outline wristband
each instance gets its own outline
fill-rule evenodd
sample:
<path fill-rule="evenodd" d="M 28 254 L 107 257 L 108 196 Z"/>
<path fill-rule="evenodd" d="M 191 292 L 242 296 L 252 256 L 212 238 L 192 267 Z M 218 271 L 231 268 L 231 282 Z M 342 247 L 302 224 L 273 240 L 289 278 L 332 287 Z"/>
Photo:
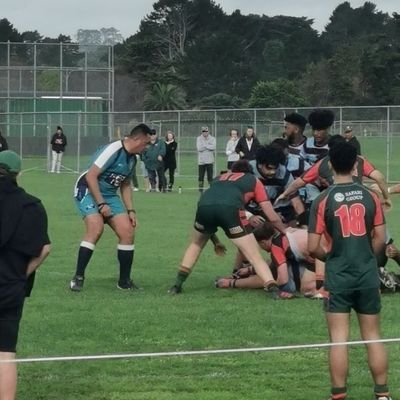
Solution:
<path fill-rule="evenodd" d="M 97 204 L 97 207 L 99 211 L 106 205 L 108 205 L 108 203 L 104 202 Z"/>
<path fill-rule="evenodd" d="M 134 209 L 127 209 L 127 212 L 128 214 L 132 212 L 136 214 L 136 210 Z"/>

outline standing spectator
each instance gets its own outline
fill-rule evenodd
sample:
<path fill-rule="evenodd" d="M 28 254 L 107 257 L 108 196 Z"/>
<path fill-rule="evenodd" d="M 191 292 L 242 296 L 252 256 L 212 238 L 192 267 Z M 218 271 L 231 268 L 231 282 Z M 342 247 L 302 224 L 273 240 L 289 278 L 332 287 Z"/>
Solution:
<path fill-rule="evenodd" d="M 2 134 L 0 130 L 0 152 L 3 151 L 8 150 L 8 144 L 6 139 Z"/>
<path fill-rule="evenodd" d="M 357 138 L 353 135 L 353 130 L 351 126 L 347 126 L 345 129 L 344 133 L 343 135 L 346 141 L 355 147 L 357 151 L 357 155 L 361 155 L 361 147 L 360 143 Z"/>
<path fill-rule="evenodd" d="M 239 155 L 241 159 L 245 159 L 249 161 L 255 160 L 257 149 L 261 146 L 259 141 L 256 137 L 255 132 L 253 127 L 249 126 L 246 131 L 246 132 L 239 140 L 236 147 L 236 151 Z"/>
<path fill-rule="evenodd" d="M 137 164 L 140 160 L 140 156 L 138 155 L 136 155 L 136 162 L 132 172 L 132 190 L 136 192 L 139 191 L 139 187 L 137 175 L 136 168 Z"/>
<path fill-rule="evenodd" d="M 376 256 L 385 248 L 385 222 L 381 205 L 378 196 L 361 184 L 353 182 L 352 172 L 357 162 L 356 148 L 347 143 L 338 143 L 329 150 L 329 158 L 333 170 L 335 184 L 318 196 L 313 203 L 310 215 L 308 246 L 310 255 L 325 262 L 325 276 L 316 270 L 317 290 L 323 283 L 329 294 L 324 306 L 330 339 L 332 343 L 348 342 L 350 331 L 350 313 L 352 308 L 356 312 L 362 338 L 367 341 L 380 340 L 380 315 L 381 305 L 379 276 Z M 366 347 L 369 367 L 375 384 L 374 392 L 377 400 L 390 400 L 387 383 L 388 363 L 383 343 L 368 343 Z M 346 398 L 347 392 L 346 384 L 348 371 L 348 347 L 344 345 L 330 347 L 329 363 L 331 379 L 331 399 L 342 400 Z M 328 241 L 328 250 L 321 244 L 323 235 Z"/>
<path fill-rule="evenodd" d="M 19 327 L 25 298 L 29 296 L 32 289 L 35 271 L 49 254 L 50 248 L 50 243 L 47 230 L 47 217 L 46 212 L 40 200 L 24 191 L 17 183 L 17 176 L 21 169 L 21 159 L 16 153 L 8 150 L 0 152 L 0 276 L 0 361 L 14 360 L 15 358 Z M 0 363 L 0 399 L 15 400 L 17 382 L 17 370 L 16 363 L 11 362 L 7 363 Z"/>
<path fill-rule="evenodd" d="M 207 180 L 210 186 L 213 177 L 214 153 L 216 149 L 216 140 L 213 136 L 209 134 L 209 128 L 205 125 L 202 129 L 201 134 L 197 138 L 196 144 L 198 155 L 198 172 L 199 190 L 201 194 L 204 189 L 204 177 L 207 172 Z"/>
<path fill-rule="evenodd" d="M 67 145 L 67 139 L 61 127 L 57 125 L 57 130 L 53 135 L 50 143 L 52 147 L 52 156 L 51 173 L 55 172 L 60 173 L 61 163 L 63 154 Z"/>
<path fill-rule="evenodd" d="M 120 270 L 120 275 L 117 285 L 118 289 L 132 289 L 136 287 L 130 277 L 134 255 L 134 233 L 136 225 L 136 212 L 133 207 L 132 200 L 132 192 L 130 184 L 132 170 L 137 160 L 136 154 L 140 154 L 150 142 L 150 128 L 144 124 L 138 124 L 124 139 L 113 142 L 105 146 L 95 153 L 91 167 L 79 177 L 75 185 L 75 202 L 84 220 L 86 231 L 80 244 L 75 274 L 70 283 L 70 290 L 80 292 L 83 287 L 86 269 L 97 243 L 104 231 L 104 223 L 108 224 L 115 233 L 119 240 L 117 251 Z M 120 189 L 120 196 L 116 193 Z"/>
<path fill-rule="evenodd" d="M 229 172 L 234 162 L 239 161 L 240 157 L 238 153 L 236 153 L 236 147 L 239 140 L 238 134 L 238 130 L 236 129 L 231 129 L 230 132 L 230 138 L 227 143 L 226 148 L 226 155 L 228 156 L 227 161 L 227 168 Z"/>
<path fill-rule="evenodd" d="M 164 160 L 164 169 L 165 173 L 168 169 L 169 174 L 168 191 L 172 191 L 174 183 L 174 179 L 175 171 L 177 166 L 176 159 L 177 142 L 175 140 L 175 135 L 172 130 L 168 130 L 165 138 L 166 152 Z"/>
<path fill-rule="evenodd" d="M 166 152 L 166 146 L 164 141 L 159 140 L 157 133 L 155 129 L 151 129 L 151 139 L 149 144 L 144 152 L 143 151 L 142 158 L 148 173 L 148 177 L 150 182 L 151 191 L 156 192 L 154 191 L 165 192 L 166 190 L 166 182 L 164 172 L 164 159 Z"/>

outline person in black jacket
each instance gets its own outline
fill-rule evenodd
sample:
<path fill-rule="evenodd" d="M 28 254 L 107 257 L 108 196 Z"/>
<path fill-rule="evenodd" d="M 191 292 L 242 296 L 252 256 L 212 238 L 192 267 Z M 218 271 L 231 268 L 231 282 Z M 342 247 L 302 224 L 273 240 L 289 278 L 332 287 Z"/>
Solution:
<path fill-rule="evenodd" d="M 255 132 L 253 127 L 249 126 L 246 131 L 246 132 L 239 140 L 236 146 L 236 151 L 240 156 L 241 159 L 245 159 L 249 161 L 256 159 L 256 153 L 258 149 L 261 145 L 259 141 L 256 137 Z"/>
<path fill-rule="evenodd" d="M 21 159 L 15 152 L 8 150 L 0 152 L 0 360 L 11 360 L 15 359 L 16 348 L 20 321 L 24 304 L 25 298 L 29 296 L 32 289 L 35 271 L 49 254 L 50 248 L 50 243 L 47 231 L 47 217 L 45 209 L 39 199 L 27 193 L 18 186 L 16 178 L 21 169 Z M 16 394 L 17 378 L 17 372 L 16 363 L 0 363 L 0 399 L 14 399 Z"/>
<path fill-rule="evenodd" d="M 164 171 L 169 171 L 169 177 L 167 190 L 171 192 L 174 184 L 174 179 L 175 171 L 177 166 L 176 159 L 176 152 L 178 144 L 175 140 L 175 134 L 170 130 L 168 130 L 165 138 L 166 152 L 164 159 Z"/>
<path fill-rule="evenodd" d="M 60 173 L 61 163 L 62 157 L 64 152 L 67 145 L 67 139 L 64 133 L 63 134 L 63 129 L 58 125 L 56 131 L 51 138 L 52 154 L 51 173 L 55 172 Z"/>
<path fill-rule="evenodd" d="M 346 141 L 355 147 L 357 152 L 357 155 L 361 155 L 361 147 L 360 143 L 357 138 L 353 135 L 353 130 L 351 126 L 347 126 L 344 131 L 344 133 L 343 135 Z"/>
<path fill-rule="evenodd" d="M 0 152 L 6 150 L 8 150 L 8 144 L 6 139 L 2 134 L 0 130 Z"/>

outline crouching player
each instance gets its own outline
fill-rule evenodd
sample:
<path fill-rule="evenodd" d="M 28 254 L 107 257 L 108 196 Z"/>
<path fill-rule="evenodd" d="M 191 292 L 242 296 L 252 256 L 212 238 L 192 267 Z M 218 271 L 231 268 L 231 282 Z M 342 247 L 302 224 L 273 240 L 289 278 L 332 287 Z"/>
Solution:
<path fill-rule="evenodd" d="M 185 252 L 176 278 L 176 282 L 169 291 L 173 295 L 181 292 L 183 284 L 189 275 L 208 240 L 221 227 L 227 236 L 252 264 L 266 289 L 276 292 L 277 286 L 269 267 L 260 254 L 259 248 L 246 217 L 244 205 L 252 200 L 258 203 L 263 211 L 275 228 L 283 232 L 285 227 L 269 201 L 262 183 L 251 173 L 251 167 L 247 160 L 241 160 L 232 165 L 232 172 L 220 175 L 212 183 L 209 189 L 204 192 L 199 201 L 197 209 L 191 242 Z"/>
<path fill-rule="evenodd" d="M 316 293 L 315 283 L 314 260 L 309 256 L 307 246 L 307 230 L 298 228 L 288 228 L 285 235 L 280 233 L 276 233 L 270 223 L 265 222 L 255 228 L 253 233 L 260 247 L 271 254 L 271 269 L 278 284 L 280 289 L 279 298 L 284 299 L 288 299 L 293 298 L 296 291 L 299 291 L 307 296 L 314 296 Z M 244 257 L 240 252 L 238 252 L 233 275 L 226 278 L 220 278 L 216 280 L 216 287 L 221 288 L 262 288 L 262 282 L 255 272 L 253 267 Z"/>
<path fill-rule="evenodd" d="M 339 143 L 328 151 L 334 175 L 335 184 L 322 193 L 314 200 L 310 213 L 308 247 L 311 255 L 325 262 L 325 285 L 330 295 L 324 302 L 326 317 L 331 343 L 347 342 L 349 338 L 351 308 L 357 313 L 362 340 L 380 340 L 380 312 L 381 306 L 377 260 L 375 256 L 385 247 L 385 222 L 382 208 L 378 197 L 361 184 L 353 182 L 352 172 L 356 165 L 357 155 L 356 149 L 349 143 Z M 390 400 L 387 382 L 388 361 L 383 343 L 367 343 L 368 364 L 375 384 L 374 391 L 377 400 Z M 340 400 L 345 399 L 347 394 L 348 350 L 345 345 L 335 345 L 330 348 L 329 362 L 331 379 L 331 399 Z M 329 244 L 329 251 L 325 251 L 321 244 L 321 236 L 327 237 Z"/>

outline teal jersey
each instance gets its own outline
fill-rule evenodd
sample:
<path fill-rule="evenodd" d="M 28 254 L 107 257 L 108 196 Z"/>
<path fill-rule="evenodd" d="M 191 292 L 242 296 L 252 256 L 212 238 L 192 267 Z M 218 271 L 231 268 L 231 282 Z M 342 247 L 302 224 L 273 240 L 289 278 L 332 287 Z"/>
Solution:
<path fill-rule="evenodd" d="M 131 177 L 134 168 L 136 164 L 136 155 L 128 153 L 123 146 L 123 141 L 119 140 L 111 143 L 99 149 L 94 155 L 89 168 L 94 165 L 101 169 L 101 173 L 98 178 L 100 191 L 104 196 L 115 195 L 122 182 Z M 75 186 L 75 197 L 78 200 L 82 199 L 88 192 L 88 188 L 86 180 L 87 170 L 77 179 Z"/>
<path fill-rule="evenodd" d="M 325 285 L 328 290 L 339 292 L 347 290 L 359 290 L 379 287 L 378 268 L 376 258 L 372 248 L 371 233 L 374 227 L 385 223 L 383 212 L 378 197 L 361 184 L 357 183 L 344 183 L 331 186 L 317 197 L 312 204 L 308 232 L 325 236 L 328 243 L 328 253 L 326 261 L 325 280 Z"/>

